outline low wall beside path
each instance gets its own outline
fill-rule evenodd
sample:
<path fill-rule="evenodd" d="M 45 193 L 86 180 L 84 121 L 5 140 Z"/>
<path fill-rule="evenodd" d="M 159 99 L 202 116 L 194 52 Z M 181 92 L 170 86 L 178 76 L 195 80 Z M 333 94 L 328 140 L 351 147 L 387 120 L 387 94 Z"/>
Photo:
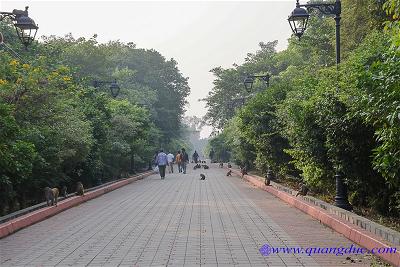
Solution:
<path fill-rule="evenodd" d="M 154 171 L 151 171 L 142 173 L 129 178 L 111 182 L 86 190 L 84 196 L 75 196 L 75 194 L 69 194 L 70 197 L 64 199 L 59 197 L 58 206 L 53 206 L 47 207 L 46 203 L 41 203 L 34 206 L 5 216 L 0 218 L 0 238 L 7 236 L 21 229 L 36 223 L 82 203 L 95 198 L 133 182 L 144 178 L 154 173 Z"/>
<path fill-rule="evenodd" d="M 375 254 L 379 257 L 395 266 L 400 266 L 400 233 L 371 221 L 365 218 L 351 212 L 337 207 L 315 198 L 306 196 L 295 197 L 296 191 L 271 181 L 271 186 L 266 186 L 262 177 L 255 175 L 244 175 L 243 179 L 264 190 L 274 195 L 294 207 L 306 213 L 337 232 L 342 234 L 347 238 L 355 243 L 360 245 L 370 250 L 374 248 L 397 248 L 396 253 Z M 231 168 L 232 172 L 238 176 L 242 176 L 240 170 L 235 168 Z"/>

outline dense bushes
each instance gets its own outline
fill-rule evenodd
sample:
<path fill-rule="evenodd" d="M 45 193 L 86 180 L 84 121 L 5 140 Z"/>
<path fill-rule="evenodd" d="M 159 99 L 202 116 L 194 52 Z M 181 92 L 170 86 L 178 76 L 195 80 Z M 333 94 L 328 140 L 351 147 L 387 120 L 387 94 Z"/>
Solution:
<path fill-rule="evenodd" d="M 335 192 L 334 174 L 339 172 L 343 173 L 349 188 L 351 201 L 356 206 L 367 207 L 386 215 L 400 216 L 400 131 L 400 54 L 396 41 L 398 36 L 390 35 L 396 28 L 395 22 L 391 24 L 390 34 L 385 34 L 381 26 L 382 12 L 372 12 L 364 23 L 376 28 L 356 35 L 350 35 L 351 27 L 358 27 L 357 22 L 344 16 L 344 21 L 348 29 L 344 32 L 346 41 L 343 60 L 338 73 L 329 51 L 334 52 L 332 45 L 334 25 L 325 22 L 328 18 L 316 17 L 311 21 L 310 30 L 302 41 L 291 39 L 286 50 L 279 52 L 264 47 L 251 58 L 247 58 L 244 64 L 228 70 L 219 69 L 214 90 L 206 100 L 210 109 L 206 117 L 211 124 L 223 130 L 221 135 L 217 136 L 220 145 L 214 148 L 213 139 L 210 144 L 217 152 L 220 148 L 229 152 L 238 164 L 243 164 L 247 160 L 264 173 L 269 166 L 279 175 L 294 175 L 300 177 L 315 190 L 333 196 Z M 255 85 L 256 96 L 250 96 L 245 106 L 237 109 L 230 117 L 215 113 L 214 107 L 225 104 L 230 100 L 227 96 L 223 102 L 214 97 L 216 91 L 220 95 L 230 90 L 232 79 L 225 79 L 249 73 L 261 73 L 267 71 L 272 72 L 271 88 L 266 88 L 261 82 Z M 343 1 L 344 9 L 357 10 L 355 2 Z M 377 4 L 370 0 L 368 8 L 376 11 Z M 320 19 L 325 21 L 320 25 Z M 271 46 L 277 45 L 271 42 Z"/>
<path fill-rule="evenodd" d="M 136 49 L 134 45 L 117 42 L 98 44 L 95 37 L 88 40 L 83 38 L 75 39 L 70 35 L 63 38 L 47 37 L 44 42 L 31 45 L 29 54 L 23 55 L 30 64 L 22 62 L 5 53 L 0 53 L 0 133 L 0 215 L 44 200 L 42 189 L 46 186 L 68 186 L 69 191 L 74 191 L 76 182 L 81 180 L 86 188 L 110 180 L 120 178 L 141 169 L 147 169 L 155 152 L 160 146 L 178 148 L 173 146 L 187 146 L 181 131 L 181 120 L 189 89 L 186 78 L 181 75 L 174 60 L 167 61 L 157 52 L 153 50 Z M 121 88 L 119 96 L 113 100 L 107 86 L 96 88 L 92 87 L 93 80 L 111 80 L 116 78 Z M 9 45 L 17 44 L 9 28 L 3 27 Z"/>

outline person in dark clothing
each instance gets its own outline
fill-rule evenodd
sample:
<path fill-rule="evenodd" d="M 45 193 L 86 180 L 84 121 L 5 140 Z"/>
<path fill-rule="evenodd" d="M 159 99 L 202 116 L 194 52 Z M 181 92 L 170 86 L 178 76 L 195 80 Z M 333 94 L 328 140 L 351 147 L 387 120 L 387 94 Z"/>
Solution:
<path fill-rule="evenodd" d="M 189 159 L 188 155 L 183 147 L 181 151 L 181 156 L 182 160 L 181 163 L 183 173 L 186 174 L 186 166 L 189 161 Z"/>
<path fill-rule="evenodd" d="M 194 154 L 192 156 L 193 159 L 196 164 L 198 163 L 198 160 L 199 156 L 196 150 L 195 150 Z"/>

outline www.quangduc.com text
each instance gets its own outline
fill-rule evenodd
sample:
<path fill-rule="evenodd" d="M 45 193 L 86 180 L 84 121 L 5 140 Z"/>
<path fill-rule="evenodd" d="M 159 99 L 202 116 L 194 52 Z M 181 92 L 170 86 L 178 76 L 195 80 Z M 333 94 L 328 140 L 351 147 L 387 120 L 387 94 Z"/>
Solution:
<path fill-rule="evenodd" d="M 304 254 L 310 256 L 313 254 L 333 254 L 339 256 L 350 254 L 385 254 L 390 253 L 388 254 L 396 253 L 397 249 L 394 247 L 388 247 L 374 248 L 370 250 L 362 247 L 357 247 L 353 245 L 346 247 L 309 247 L 305 248 L 301 247 L 273 247 L 265 243 L 259 250 L 263 256 L 267 256 L 273 254 L 285 253 L 288 254 Z"/>

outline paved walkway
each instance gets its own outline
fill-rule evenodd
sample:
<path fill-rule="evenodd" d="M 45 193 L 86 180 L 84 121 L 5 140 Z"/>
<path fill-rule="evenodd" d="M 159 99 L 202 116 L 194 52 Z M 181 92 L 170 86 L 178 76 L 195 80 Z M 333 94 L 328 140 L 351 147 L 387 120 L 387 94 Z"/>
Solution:
<path fill-rule="evenodd" d="M 345 256 L 321 255 L 308 256 L 304 254 L 284 253 L 262 256 L 258 249 L 265 244 L 277 247 L 311 246 L 316 247 L 351 246 L 351 242 L 299 211 L 290 207 L 268 193 L 255 188 L 236 177 L 225 177 L 225 170 L 214 167 L 207 170 L 189 170 L 187 174 L 167 174 L 166 179 L 162 181 L 156 174 L 73 208 L 0 240 L 0 266 L 173 266 L 234 266 L 369 266 L 368 259 L 351 255 L 352 259 L 357 258 L 353 264 Z M 206 174 L 206 181 L 198 180 L 201 172 Z"/>

